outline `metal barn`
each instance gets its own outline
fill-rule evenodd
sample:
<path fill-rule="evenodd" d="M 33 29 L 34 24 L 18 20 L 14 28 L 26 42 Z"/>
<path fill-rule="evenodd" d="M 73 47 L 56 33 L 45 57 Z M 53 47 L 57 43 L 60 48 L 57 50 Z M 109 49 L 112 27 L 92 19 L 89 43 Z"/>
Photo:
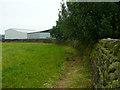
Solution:
<path fill-rule="evenodd" d="M 49 31 L 50 30 L 40 31 L 31 30 L 21 29 L 9 29 L 5 31 L 5 39 L 43 39 L 50 38 L 51 37 Z"/>
<path fill-rule="evenodd" d="M 51 38 L 49 31 L 50 30 L 43 30 L 45 31 L 41 31 L 40 34 L 40 38 L 42 39 Z"/>
<path fill-rule="evenodd" d="M 39 32 L 33 30 L 19 29 L 9 29 L 5 31 L 5 39 L 39 39 L 40 35 Z"/>

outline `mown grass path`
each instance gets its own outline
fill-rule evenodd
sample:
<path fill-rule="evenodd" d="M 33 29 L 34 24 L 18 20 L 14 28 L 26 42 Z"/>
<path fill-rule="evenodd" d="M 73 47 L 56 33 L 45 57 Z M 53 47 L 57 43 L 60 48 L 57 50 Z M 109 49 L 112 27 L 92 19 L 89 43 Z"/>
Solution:
<path fill-rule="evenodd" d="M 85 57 L 83 58 L 81 58 L 78 51 L 70 47 L 66 47 L 67 55 L 66 59 L 68 60 L 66 61 L 64 69 L 65 69 L 65 73 L 57 83 L 55 87 L 53 88 L 92 88 L 93 84 L 92 86 L 92 79 L 90 71 L 90 66 L 89 61 L 86 60 L 85 62 Z"/>
<path fill-rule="evenodd" d="M 89 62 L 86 60 L 79 57 L 79 52 L 71 47 L 65 46 L 61 46 L 52 44 L 32 43 L 3 43 L 2 46 L 2 87 L 5 88 L 82 88 L 91 87 L 92 83 L 91 78 L 91 74 L 89 68 Z"/>

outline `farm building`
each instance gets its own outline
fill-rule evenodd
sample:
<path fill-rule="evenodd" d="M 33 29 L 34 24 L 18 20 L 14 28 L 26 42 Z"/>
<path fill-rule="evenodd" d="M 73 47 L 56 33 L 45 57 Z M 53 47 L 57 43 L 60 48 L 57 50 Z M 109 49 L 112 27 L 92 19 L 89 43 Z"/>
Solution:
<path fill-rule="evenodd" d="M 42 38 L 43 39 L 50 38 L 50 35 L 49 30 L 43 31 L 27 30 L 25 29 L 9 29 L 5 31 L 5 39 L 41 39 Z"/>
<path fill-rule="evenodd" d="M 1 34 L 0 37 L 0 39 L 4 39 L 5 35 L 3 34 Z"/>
<path fill-rule="evenodd" d="M 49 31 L 50 30 L 44 30 L 46 31 L 41 31 L 40 34 L 40 38 L 50 38 L 51 37 Z"/>

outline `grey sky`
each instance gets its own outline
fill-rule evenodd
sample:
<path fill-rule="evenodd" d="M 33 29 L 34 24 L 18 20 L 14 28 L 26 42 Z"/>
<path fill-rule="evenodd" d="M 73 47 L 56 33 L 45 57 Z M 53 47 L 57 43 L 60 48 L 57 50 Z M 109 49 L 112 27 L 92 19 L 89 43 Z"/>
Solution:
<path fill-rule="evenodd" d="M 44 30 L 49 29 L 56 25 L 56 21 L 58 18 L 58 8 L 60 8 L 60 1 L 62 0 L 0 0 L 0 35 L 2 32 L 3 34 L 5 30 L 10 28 L 14 28 L 29 29 L 37 30 L 41 31 L 39 30 Z"/>

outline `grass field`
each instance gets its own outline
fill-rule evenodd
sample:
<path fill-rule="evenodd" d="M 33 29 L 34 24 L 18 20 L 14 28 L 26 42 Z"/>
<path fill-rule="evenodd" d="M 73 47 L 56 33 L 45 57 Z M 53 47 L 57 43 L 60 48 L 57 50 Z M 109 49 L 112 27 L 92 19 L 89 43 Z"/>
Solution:
<path fill-rule="evenodd" d="M 59 78 L 62 72 L 62 65 L 65 60 L 64 55 L 65 55 L 65 51 L 63 47 L 57 46 L 52 44 L 48 44 L 30 43 L 3 43 L 2 46 L 3 52 L 2 50 L 3 55 L 2 62 L 2 76 L 3 80 L 2 84 L 3 88 L 10 88 L 14 87 L 19 88 L 32 88 L 49 87 L 49 84 L 54 84 Z"/>
<path fill-rule="evenodd" d="M 89 65 L 90 65 L 88 61 L 81 60 L 80 56 L 79 58 L 79 53 L 74 49 L 70 47 L 66 46 L 61 46 L 52 44 L 34 43 L 2 43 L 2 87 L 5 88 L 49 88 L 53 87 L 66 88 L 83 88 L 90 87 L 91 83 L 91 75 L 89 71 Z"/>

